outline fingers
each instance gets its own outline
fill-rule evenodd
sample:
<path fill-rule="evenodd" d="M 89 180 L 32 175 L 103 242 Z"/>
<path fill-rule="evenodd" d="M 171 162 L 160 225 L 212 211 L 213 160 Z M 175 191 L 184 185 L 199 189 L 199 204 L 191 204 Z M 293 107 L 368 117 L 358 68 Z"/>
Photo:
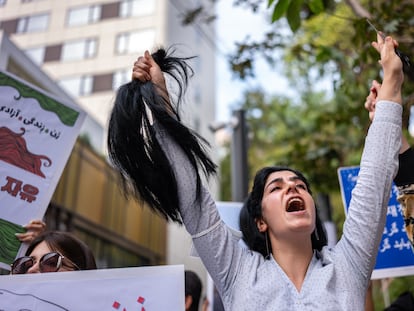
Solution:
<path fill-rule="evenodd" d="M 378 81 L 374 80 L 373 80 L 371 85 L 370 92 L 372 92 L 376 99 L 376 97 L 381 87 L 381 85 Z"/>
<path fill-rule="evenodd" d="M 380 53 L 380 60 L 379 62 L 383 71 L 383 84 L 378 88 L 373 85 L 374 89 L 371 90 L 377 92 L 376 100 L 387 100 L 402 104 L 401 87 L 404 80 L 404 74 L 402 68 L 402 62 L 400 58 L 397 54 L 396 47 L 398 46 L 398 42 L 389 36 L 384 37 L 381 33 L 377 33 L 377 42 L 372 42 L 372 46 Z"/>
<path fill-rule="evenodd" d="M 152 56 L 147 49 L 144 54 L 145 59 L 149 62 L 151 68 L 156 67 L 158 67 L 158 65 L 155 61 Z"/>
<path fill-rule="evenodd" d="M 24 228 L 28 230 L 36 231 L 40 232 L 45 231 L 46 227 L 46 224 L 41 220 L 33 220 L 28 223 L 30 224 L 25 225 Z"/>
<path fill-rule="evenodd" d="M 393 37 L 388 36 L 383 38 L 380 34 L 377 34 L 377 41 L 375 41 L 371 43 L 374 48 L 381 54 L 381 59 L 382 57 L 384 52 L 394 52 L 394 50 L 398 45 L 397 41 L 392 38 Z"/>
<path fill-rule="evenodd" d="M 31 220 L 27 225 L 23 226 L 27 231 L 24 233 L 17 233 L 15 234 L 18 239 L 22 242 L 26 242 L 29 243 L 35 238 L 39 235 L 46 230 L 46 224 L 41 220 Z"/>
<path fill-rule="evenodd" d="M 381 48 L 384 42 L 383 33 L 379 32 L 377 34 L 377 41 L 372 42 L 371 45 L 380 53 Z"/>
<path fill-rule="evenodd" d="M 381 87 L 381 84 L 377 82 L 379 81 L 373 80 L 371 85 L 369 94 L 366 98 L 366 100 L 364 104 L 365 109 L 369 112 L 369 117 L 372 122 L 375 112 L 375 108 L 379 91 Z"/>
<path fill-rule="evenodd" d="M 38 234 L 32 231 L 29 231 L 25 233 L 19 233 L 15 234 L 19 241 L 23 242 L 28 243 L 32 242 L 37 236 Z"/>
<path fill-rule="evenodd" d="M 144 56 L 140 56 L 134 63 L 132 74 L 132 79 L 137 79 L 142 82 L 145 82 L 151 80 L 150 70 L 152 65 L 153 60 L 149 52 L 145 50 Z"/>
<path fill-rule="evenodd" d="M 366 100 L 364 104 L 365 109 L 369 112 L 374 112 L 375 110 L 375 106 L 376 102 L 375 98 L 372 97 L 371 94 L 366 97 Z"/>
<path fill-rule="evenodd" d="M 383 73 L 384 78 L 395 79 L 401 84 L 403 80 L 402 63 L 400 58 L 396 53 L 396 48 L 399 44 L 392 37 L 388 36 L 383 39 L 379 34 L 377 37 L 377 42 L 372 42 L 372 46 L 380 53 L 380 60 L 379 62 L 382 67 L 384 74 Z"/>

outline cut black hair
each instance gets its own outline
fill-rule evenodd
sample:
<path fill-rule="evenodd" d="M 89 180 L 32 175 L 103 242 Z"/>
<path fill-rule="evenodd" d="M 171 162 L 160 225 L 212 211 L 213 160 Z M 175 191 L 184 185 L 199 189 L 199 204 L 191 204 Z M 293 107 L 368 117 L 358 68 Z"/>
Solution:
<path fill-rule="evenodd" d="M 165 50 L 161 48 L 151 55 L 159 66 L 162 72 L 169 75 L 176 83 L 178 87 L 177 99 L 175 103 L 163 96 L 158 86 L 151 81 L 142 82 L 138 80 L 134 80 L 121 86 L 117 92 L 114 105 L 110 117 L 107 142 L 110 161 L 119 172 L 121 177 L 124 193 L 137 199 L 145 201 L 151 209 L 158 213 L 166 219 L 182 224 L 179 206 L 177 183 L 172 168 L 157 138 L 147 110 L 151 112 L 152 117 L 159 126 L 165 130 L 182 149 L 197 173 L 197 199 L 199 199 L 202 184 L 199 172 L 200 168 L 207 177 L 216 173 L 216 166 L 207 153 L 206 149 L 209 145 L 203 138 L 181 123 L 178 111 L 190 77 L 193 73 L 192 69 L 186 62 L 193 57 L 183 58 L 172 56 L 174 50 Z"/>

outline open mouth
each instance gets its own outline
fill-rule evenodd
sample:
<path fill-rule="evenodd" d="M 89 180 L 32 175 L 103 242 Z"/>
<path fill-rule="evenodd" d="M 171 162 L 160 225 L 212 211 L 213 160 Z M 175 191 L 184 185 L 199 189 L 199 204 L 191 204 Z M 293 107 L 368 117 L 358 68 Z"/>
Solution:
<path fill-rule="evenodd" d="M 305 210 L 305 208 L 303 200 L 299 198 L 293 198 L 288 201 L 286 211 L 289 212 L 295 212 Z"/>

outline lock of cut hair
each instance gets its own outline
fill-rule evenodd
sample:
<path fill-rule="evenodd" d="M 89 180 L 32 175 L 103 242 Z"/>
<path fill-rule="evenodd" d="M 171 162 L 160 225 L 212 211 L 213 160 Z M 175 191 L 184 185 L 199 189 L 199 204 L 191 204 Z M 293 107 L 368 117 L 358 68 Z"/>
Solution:
<path fill-rule="evenodd" d="M 158 86 L 151 81 L 142 82 L 138 80 L 134 80 L 121 86 L 117 92 L 109 121 L 107 142 L 110 161 L 120 174 L 124 194 L 128 197 L 134 197 L 140 201 L 144 200 L 152 210 L 158 213 L 166 219 L 182 224 L 179 208 L 179 203 L 176 179 L 169 161 L 156 137 L 156 133 L 149 117 L 147 109 L 151 112 L 152 118 L 182 149 L 196 172 L 197 193 L 196 200 L 200 197 L 202 183 L 199 170 L 207 177 L 216 173 L 216 166 L 207 153 L 208 142 L 189 128 L 180 122 L 179 106 L 182 101 L 189 79 L 193 73 L 191 67 L 186 62 L 192 58 L 173 57 L 171 49 L 167 51 L 161 48 L 151 55 L 162 71 L 176 81 L 178 93 L 175 102 L 163 96 Z"/>

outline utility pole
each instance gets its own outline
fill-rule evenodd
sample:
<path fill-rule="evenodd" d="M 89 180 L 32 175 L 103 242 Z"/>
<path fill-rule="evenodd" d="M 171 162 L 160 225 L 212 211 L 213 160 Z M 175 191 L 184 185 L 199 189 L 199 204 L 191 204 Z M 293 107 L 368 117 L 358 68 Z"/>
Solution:
<path fill-rule="evenodd" d="M 233 128 L 233 131 L 231 145 L 231 172 L 232 194 L 232 201 L 237 202 L 243 202 L 247 196 L 248 192 L 248 178 L 247 145 L 247 130 L 245 118 L 245 111 L 242 109 L 233 112 L 233 117 L 238 120 Z"/>
<path fill-rule="evenodd" d="M 328 241 L 328 246 L 333 247 L 337 242 L 336 226 L 332 219 L 332 209 L 329 195 L 325 193 L 317 193 L 317 199 L 318 213 L 320 218 L 324 225 Z"/>

